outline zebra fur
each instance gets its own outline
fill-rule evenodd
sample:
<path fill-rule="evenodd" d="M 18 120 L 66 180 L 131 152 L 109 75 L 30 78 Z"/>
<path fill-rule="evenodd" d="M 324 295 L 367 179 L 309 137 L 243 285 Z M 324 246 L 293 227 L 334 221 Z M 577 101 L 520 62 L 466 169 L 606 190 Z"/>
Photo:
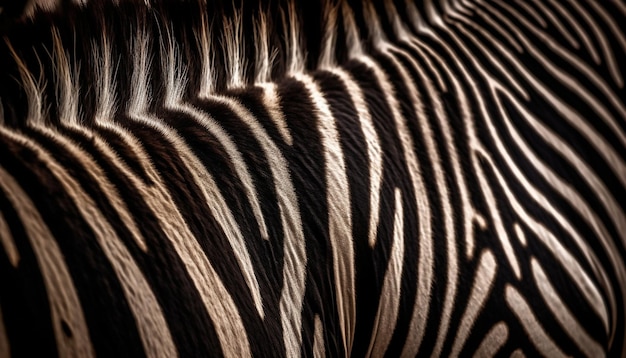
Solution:
<path fill-rule="evenodd" d="M 88 1 L 29 1 L 4 15 L 0 51 L 0 337 L 0 355 L 295 356 L 493 356 L 626 356 L 626 207 L 626 112 L 624 82 L 626 36 L 619 26 L 626 19 L 626 5 L 618 0 L 601 3 L 585 0 L 550 1 L 450 0 L 401 1 L 346 0 L 242 2 Z"/>

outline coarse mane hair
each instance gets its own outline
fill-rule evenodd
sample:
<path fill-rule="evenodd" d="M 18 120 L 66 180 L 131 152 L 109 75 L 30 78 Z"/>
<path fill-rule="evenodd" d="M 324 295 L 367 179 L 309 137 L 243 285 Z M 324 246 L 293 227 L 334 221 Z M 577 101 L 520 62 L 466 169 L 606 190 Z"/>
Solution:
<path fill-rule="evenodd" d="M 367 51 L 381 42 L 410 31 L 408 15 L 419 16 L 414 4 L 402 1 L 344 0 L 264 0 L 257 2 L 234 0 L 203 1 L 199 0 L 159 1 L 119 0 L 73 2 L 69 1 L 39 0 L 22 3 L 4 11 L 0 57 L 0 104 L 4 112 L 4 124 L 21 125 L 27 121 L 45 121 L 76 120 L 85 123 L 99 117 L 115 115 L 118 111 L 151 110 L 168 102 L 190 96 L 203 96 L 278 80 L 291 73 L 305 72 L 338 64 Z"/>

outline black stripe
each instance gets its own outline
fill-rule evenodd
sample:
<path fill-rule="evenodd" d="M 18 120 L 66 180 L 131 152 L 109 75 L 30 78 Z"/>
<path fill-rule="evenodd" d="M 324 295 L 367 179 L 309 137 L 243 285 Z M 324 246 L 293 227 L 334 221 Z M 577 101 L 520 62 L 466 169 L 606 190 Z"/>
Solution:
<path fill-rule="evenodd" d="M 42 161 L 35 153 L 24 147 L 20 148 L 15 142 L 5 137 L 4 142 L 7 149 L 11 151 L 8 155 L 2 155 L 3 161 L 2 165 L 20 181 L 59 245 L 78 295 L 85 317 L 94 349 L 104 355 L 144 355 L 143 349 L 134 320 L 120 284 L 109 262 L 98 244 L 93 232 L 76 207 L 71 198 L 47 167 L 47 163 Z M 55 147 L 53 143 L 47 143 L 47 149 L 59 160 L 74 161 L 65 150 Z M 79 182 L 90 180 L 77 171 L 74 176 Z M 34 338 L 28 334 L 32 342 L 50 340 L 46 336 Z M 28 294 L 33 296 L 40 290 Z M 118 327 L 124 327 L 123 333 Z M 55 200 L 48 200 L 52 195 Z M 73 168 L 81 168 L 75 164 Z"/>

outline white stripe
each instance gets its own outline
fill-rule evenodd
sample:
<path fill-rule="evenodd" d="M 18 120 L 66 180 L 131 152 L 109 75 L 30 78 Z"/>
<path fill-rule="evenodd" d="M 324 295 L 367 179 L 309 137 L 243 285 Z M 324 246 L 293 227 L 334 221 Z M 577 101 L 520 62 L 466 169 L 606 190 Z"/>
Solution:
<path fill-rule="evenodd" d="M 29 1 L 25 2 L 26 6 L 23 10 L 23 17 L 27 17 L 32 19 L 37 13 L 46 12 L 50 12 L 55 11 L 58 7 L 61 1 L 59 0 L 35 0 L 33 1 Z M 72 0 L 76 3 L 79 4 L 81 0 Z M 83 2 L 87 0 L 82 0 Z M 2 9 L 0 6 L 0 10 Z"/>
<path fill-rule="evenodd" d="M 486 224 L 484 219 L 472 206 L 465 178 L 461 167 L 457 149 L 454 141 L 453 132 L 440 99 L 434 97 L 432 104 L 440 124 L 442 132 L 446 140 L 446 147 L 448 151 L 456 178 L 456 183 L 460 194 L 463 207 L 463 217 L 466 248 L 466 256 L 469 260 L 473 257 L 474 245 L 474 228 L 471 220 L 478 219 L 479 228 L 485 228 Z M 470 138 L 470 145 L 476 140 L 475 131 L 471 122 L 472 114 L 469 110 L 469 105 L 464 91 L 460 88 L 457 80 L 451 76 L 460 104 L 461 114 L 466 127 L 465 131 Z M 411 60 L 415 70 L 422 76 L 422 80 L 430 93 L 434 96 L 437 93 L 431 82 L 422 69 L 416 62 Z M 417 41 L 411 41 L 408 45 L 425 57 L 426 55 Z M 442 80 L 440 75 L 437 71 L 436 76 L 441 82 Z M 447 91 L 446 87 L 442 86 L 443 91 Z M 436 54 L 431 54 L 440 60 Z M 400 50 L 399 53 L 405 53 Z M 429 52 L 428 48 L 425 52 Z"/>
<path fill-rule="evenodd" d="M 99 244 L 111 264 L 120 283 L 137 324 L 140 336 L 147 355 L 151 357 L 172 357 L 177 355 L 175 347 L 168 327 L 159 304 L 143 274 L 125 245 L 91 197 L 84 192 L 80 184 L 46 152 L 27 139 L 16 137 L 24 141 L 26 146 L 35 151 L 47 165 L 49 170 L 53 173 L 66 192 L 71 198 L 84 220 L 91 228 Z M 61 144 L 60 136 L 51 131 L 41 128 L 37 128 L 52 138 L 57 138 Z M 70 143 L 63 143 L 66 148 L 70 148 Z"/>
<path fill-rule="evenodd" d="M 600 148 L 599 152 L 606 157 L 607 162 L 615 171 L 622 184 L 626 186 L 626 170 L 620 156 L 614 153 L 613 149 L 607 150 L 604 142 L 599 143 L 593 138 L 600 135 L 582 118 L 558 98 L 538 80 L 533 77 L 532 72 L 524 68 L 518 60 L 510 62 L 518 69 L 521 76 L 527 79 L 530 85 L 536 89 L 547 101 L 552 103 L 556 110 L 596 146 Z M 556 65 L 529 40 L 524 35 L 522 30 L 518 29 L 517 36 L 531 55 L 537 59 L 552 76 L 554 80 L 558 80 L 579 96 L 581 100 L 585 101 L 613 131 L 622 144 L 626 145 L 626 135 L 609 111 L 587 88 L 560 67 Z M 546 34 L 529 23 L 520 16 L 519 20 L 535 35 L 548 44 L 553 51 L 575 68 L 597 87 L 600 93 L 602 93 L 622 116 L 626 118 L 626 108 L 623 102 L 597 72 L 573 54 L 562 47 Z M 508 9 L 515 16 L 519 14 L 504 3 L 503 7 Z M 494 12 L 502 16 L 499 12 Z"/>
<path fill-rule="evenodd" d="M 215 137 L 222 146 L 230 158 L 234 169 L 240 179 L 256 220 L 259 226 L 261 237 L 265 240 L 269 239 L 268 229 L 261 209 L 256 188 L 254 182 L 241 153 L 238 149 L 236 143 L 220 124 L 207 113 L 197 108 L 190 104 L 179 102 L 169 104 L 171 108 L 191 116 L 194 120 Z M 202 99 L 211 99 L 213 95 L 208 95 Z"/>
<path fill-rule="evenodd" d="M 251 175 L 243 158 L 242 153 L 238 150 L 237 145 L 227 132 L 207 113 L 187 103 L 180 103 L 172 108 L 188 115 L 216 138 L 223 147 L 229 157 L 235 171 L 240 179 L 256 220 L 259 226 L 261 237 L 265 240 L 269 239 L 268 231 L 258 198 L 258 194 Z"/>
<path fill-rule="evenodd" d="M 588 31 L 579 25 L 577 20 L 567 11 L 564 6 L 553 0 L 550 0 L 550 2 L 561 14 L 570 25 L 571 28 L 577 33 L 592 59 L 596 65 L 599 65 L 601 61 L 598 53 L 589 36 Z M 589 16 L 585 13 L 585 14 L 581 16 Z M 575 8 L 579 9 L 576 5 Z"/>
<path fill-rule="evenodd" d="M 372 70 L 385 95 L 385 98 L 391 109 L 391 113 L 400 138 L 404 157 L 407 164 L 411 182 L 416 198 L 418 211 L 415 219 L 407 222 L 417 222 L 419 226 L 419 257 L 417 261 L 418 277 L 416 300 L 413 309 L 408 337 L 415 337 L 407 341 L 402 352 L 402 356 L 416 356 L 425 332 L 426 320 L 428 316 L 434 264 L 431 224 L 431 212 L 428 199 L 422 178 L 418 159 L 414 151 L 415 147 L 404 119 L 400 113 L 399 104 L 394 96 L 394 91 L 384 73 L 377 64 L 368 57 L 358 57 L 360 61 Z"/>
<path fill-rule="evenodd" d="M 139 118 L 148 126 L 155 128 L 173 143 L 173 147 L 178 149 L 184 162 L 197 185 L 202 190 L 207 206 L 213 213 L 217 221 L 226 235 L 241 268 L 243 276 L 251 292 L 254 303 L 260 317 L 264 318 L 264 311 L 258 282 L 244 238 L 234 217 L 212 176 L 185 142 L 177 133 L 162 123 L 160 119 L 152 118 Z M 191 114 L 198 114 L 191 106 L 181 103 L 185 85 L 184 80 L 186 72 L 181 63 L 175 43 L 170 38 L 170 43 L 164 51 L 167 55 L 163 65 L 166 70 L 165 107 Z M 268 236 L 267 230 L 255 189 L 253 186 L 250 191 L 251 203 L 261 231 L 262 237 L 267 240 Z M 249 116 L 234 108 L 232 101 L 211 97 L 210 99 L 229 105 L 242 120 L 247 120 Z M 233 86 L 241 85 L 236 82 L 232 82 Z M 275 156 L 269 155 L 272 159 Z"/>
<path fill-rule="evenodd" d="M 460 324 L 451 350 L 450 357 L 458 357 L 464 345 L 471 332 L 471 330 L 474 325 L 475 321 L 483 307 L 488 296 L 490 295 L 497 268 L 497 264 L 491 251 L 485 250 L 481 255 L 480 259 L 466 308 L 461 319 Z"/>
<path fill-rule="evenodd" d="M 514 210 L 530 229 L 534 232 L 536 236 L 555 257 L 558 262 L 572 279 L 591 307 L 595 310 L 605 327 L 608 327 L 607 308 L 596 286 L 577 260 L 557 238 L 542 224 L 529 215 L 512 193 L 509 187 L 491 158 L 484 152 L 478 152 L 491 167 L 507 199 Z M 475 166 L 478 173 L 484 177 L 484 172 L 480 166 Z M 592 250 L 588 247 L 588 251 Z"/>
<path fill-rule="evenodd" d="M 25 120 L 26 124 L 37 123 L 41 123 L 43 120 L 42 105 L 43 101 L 44 91 L 41 87 L 41 83 L 36 82 L 32 74 L 28 69 L 27 65 L 17 54 L 8 40 L 5 40 L 6 45 L 17 66 L 26 99 L 27 99 L 27 115 Z"/>
<path fill-rule="evenodd" d="M 164 72 L 165 78 L 163 82 L 164 97 L 163 102 L 163 106 L 168 107 L 175 106 L 180 101 L 183 96 L 188 76 L 187 69 L 183 64 L 177 44 L 169 27 L 165 26 L 164 32 L 159 41 L 160 62 L 162 71 Z"/>
<path fill-rule="evenodd" d="M 473 355 L 474 358 L 494 357 L 499 351 L 506 342 L 508 338 L 508 327 L 505 323 L 501 321 L 494 325 L 492 328 L 483 339 L 475 353 Z"/>
<path fill-rule="evenodd" d="M 372 2 L 367 0 L 362 2 L 363 17 L 367 23 L 366 25 L 369 38 L 368 41 L 370 41 L 374 46 L 378 48 L 382 43 L 387 42 L 387 37 L 381 27 L 380 22 L 378 18 L 377 12 Z"/>
<path fill-rule="evenodd" d="M 234 99 L 226 97 L 215 96 L 210 99 L 227 105 L 249 128 L 263 149 L 265 156 L 268 160 L 273 179 L 275 190 L 278 195 L 278 201 L 284 233 L 284 242 L 285 264 L 283 268 L 283 288 L 279 305 L 283 330 L 283 336 L 288 356 L 298 354 L 302 342 L 301 329 L 301 311 L 305 292 L 307 256 L 305 249 L 305 242 L 297 195 L 289 173 L 288 164 L 281 151 L 271 139 L 262 126 L 248 110 Z"/>
<path fill-rule="evenodd" d="M 151 102 L 152 96 L 150 83 L 149 81 L 152 63 L 151 62 L 151 49 L 150 47 L 151 39 L 146 29 L 138 28 L 136 35 L 130 39 L 131 47 L 134 54 L 131 81 L 133 84 L 130 89 L 130 95 L 126 102 L 126 110 L 128 114 L 137 113 L 141 113 L 145 112 Z"/>
<path fill-rule="evenodd" d="M 621 71 L 623 68 L 623 63 L 620 67 L 617 63 L 611 47 L 614 42 L 620 43 L 623 51 L 626 51 L 626 39 L 623 30 L 616 24 L 614 19 L 599 4 L 594 1 L 587 1 L 595 10 L 600 16 L 604 25 L 608 25 L 614 37 L 609 40 L 606 37 L 604 32 L 600 31 L 600 27 L 594 22 L 592 21 L 590 16 L 588 15 L 584 17 L 586 20 L 590 20 L 592 29 L 596 34 L 603 50 L 609 70 L 615 82 L 619 88 L 623 88 L 623 79 Z"/>
<path fill-rule="evenodd" d="M 81 162 L 84 169 L 89 173 L 91 178 L 107 199 L 130 234 L 139 248 L 144 252 L 148 251 L 147 244 L 136 223 L 133 215 L 130 211 L 124 200 L 120 195 L 114 184 L 109 179 L 109 177 L 103 168 L 88 154 L 76 143 L 54 131 L 48 128 L 40 126 L 34 126 L 33 129 L 42 133 L 48 137 L 52 138 L 63 147 L 66 152 L 72 154 L 74 158 Z M 82 133 L 88 138 L 94 138 L 94 133 L 90 131 L 84 126 L 76 126 L 70 125 L 69 127 L 78 132 Z"/>
<path fill-rule="evenodd" d="M 514 230 L 519 241 L 522 245 L 524 247 L 528 246 L 527 245 L 527 240 L 524 232 L 519 223 L 516 222 L 514 225 Z"/>
<path fill-rule="evenodd" d="M 328 208 L 329 228 L 329 238 L 331 242 L 333 257 L 333 268 L 335 279 L 337 304 L 341 330 L 346 354 L 350 354 L 354 335 L 356 316 L 354 260 L 354 251 L 352 239 L 352 222 L 350 200 L 350 194 L 344 156 L 339 139 L 339 134 L 329 106 L 318 86 L 309 75 L 296 75 L 296 79 L 304 85 L 312 100 L 318 120 L 318 128 L 324 150 L 325 171 L 327 188 L 326 199 Z"/>
<path fill-rule="evenodd" d="M 455 34 L 451 32 L 453 38 L 460 42 L 465 53 L 472 59 L 472 63 L 480 68 L 477 58 L 478 58 L 476 51 L 469 50 L 465 47 L 465 43 L 472 42 L 482 53 L 481 55 L 485 57 L 484 65 L 498 69 L 498 75 L 506 78 L 506 82 L 521 96 L 527 100 L 531 100 L 525 86 L 519 80 L 514 77 L 512 72 L 506 67 L 506 63 L 493 54 L 485 44 L 478 39 L 461 23 L 455 22 L 455 26 L 458 33 L 464 35 L 469 41 L 465 39 L 461 40 Z M 468 19 L 464 19 L 466 24 L 478 32 L 498 50 L 503 57 L 510 59 L 514 58 L 514 54 L 510 51 L 506 50 L 506 46 L 499 42 L 492 34 L 493 30 L 486 30 L 477 24 Z M 477 12 L 489 21 L 494 17 L 479 10 Z M 508 19 L 500 20 L 506 24 L 509 23 Z M 524 51 L 518 51 L 521 53 Z"/>
<path fill-rule="evenodd" d="M 359 56 L 363 54 L 363 46 L 361 42 L 353 11 L 350 7 L 347 2 L 342 2 L 341 10 L 344 23 L 343 23 L 345 34 L 346 39 L 345 40 L 346 46 L 348 50 L 347 52 L 351 59 Z"/>
<path fill-rule="evenodd" d="M 526 1 L 522 0 L 515 0 L 515 3 L 522 8 L 532 16 L 543 28 L 547 28 L 547 22 L 538 13 L 538 12 L 533 9 Z"/>
<path fill-rule="evenodd" d="M 588 335 L 584 327 L 580 325 L 576 317 L 572 315 L 567 306 L 561 299 L 558 292 L 552 285 L 548 276 L 541 266 L 538 260 L 533 257 L 531 260 L 531 266 L 534 279 L 541 295 L 548 306 L 553 313 L 557 321 L 565 331 L 586 356 L 591 357 L 602 357 L 606 355 L 604 349 L 593 339 Z"/>
<path fill-rule="evenodd" d="M 93 51 L 92 58 L 95 63 L 92 68 L 97 79 L 95 88 L 96 110 L 94 116 L 96 121 L 100 118 L 110 119 L 115 115 L 116 109 L 116 85 L 113 61 L 111 58 L 112 49 L 109 44 L 109 40 L 107 36 L 103 34 L 97 46 L 93 46 Z M 72 124 L 79 126 L 77 117 Z M 66 121 L 72 121 L 72 118 L 67 118 Z"/>
<path fill-rule="evenodd" d="M 379 221 L 379 214 L 380 192 L 382 184 L 382 150 L 380 145 L 379 138 L 365 100 L 364 95 L 357 83 L 353 80 L 349 74 L 339 68 L 328 70 L 338 76 L 345 85 L 358 114 L 361 127 L 365 140 L 367 149 L 369 168 L 370 185 L 369 189 L 370 197 L 370 210 L 368 242 L 371 248 L 375 247 L 377 236 L 377 232 Z"/>
<path fill-rule="evenodd" d="M 520 280 L 522 277 L 521 269 L 514 249 L 511 243 L 508 232 L 506 231 L 497 203 L 496 198 L 492 190 L 492 188 L 483 170 L 479 168 L 480 165 L 477 160 L 476 155 L 472 155 L 472 162 L 475 169 L 477 178 L 481 188 L 496 231 L 497 236 L 502 245 L 506 257 L 517 279 Z"/>
<path fill-rule="evenodd" d="M 324 335 L 322 323 L 320 319 L 319 315 L 316 314 L 314 320 L 314 330 L 313 353 L 313 358 L 325 358 L 325 352 Z"/>
<path fill-rule="evenodd" d="M 623 260 L 618 253 L 618 249 L 613 237 L 609 234 L 603 222 L 587 201 L 565 180 L 561 178 L 532 151 L 530 146 L 524 141 L 514 128 L 511 121 L 503 110 L 502 112 L 506 124 L 514 140 L 548 182 L 571 206 L 595 232 L 609 258 L 610 262 L 618 277 L 623 297 L 626 297 L 626 270 Z M 578 171 L 607 211 L 615 226 L 622 242 L 626 243 L 626 216 L 608 188 L 596 174 L 573 150 L 565 141 L 532 116 L 516 99 L 510 97 L 511 101 L 527 121 L 546 142 Z M 548 207 L 558 221 L 571 233 L 577 245 L 598 277 L 603 280 L 612 307 L 611 311 L 615 312 L 615 307 L 613 291 L 613 284 L 609 283 L 599 261 L 584 239 L 570 227 L 570 225 L 559 211 L 547 205 L 548 201 L 532 187 L 528 186 L 531 194 L 541 206 Z M 519 170 L 514 171 L 521 174 Z"/>
<path fill-rule="evenodd" d="M 183 165 L 187 167 L 194 181 L 203 194 L 204 201 L 225 234 L 231 246 L 247 285 L 250 290 L 255 307 L 260 316 L 264 318 L 264 313 L 260 291 L 254 268 L 244 237 L 232 212 L 221 193 L 218 186 L 213 177 L 187 144 L 172 130 L 163 124 L 158 117 L 147 115 L 133 115 L 132 119 L 156 130 L 163 135 L 167 142 L 169 147 L 174 148 L 180 156 Z M 182 104 L 170 108 L 183 111 L 186 105 Z M 197 244 L 197 239 L 193 237 L 194 245 Z M 190 230 L 185 222 L 185 230 Z M 172 208 L 175 208 L 175 203 L 171 202 Z M 190 238 L 194 235 L 189 232 Z"/>
<path fill-rule="evenodd" d="M 579 44 L 576 40 L 566 28 L 559 20 L 554 14 L 544 3 L 544 1 L 538 0 L 531 0 L 543 13 L 546 17 L 548 19 L 570 44 L 570 45 L 576 49 L 579 49 Z"/>
<path fill-rule="evenodd" d="M 454 215 L 450 202 L 450 197 L 440 156 L 434 140 L 434 135 L 428 120 L 419 120 L 422 138 L 425 143 L 429 158 L 432 165 L 444 219 L 444 229 L 446 241 L 447 264 L 447 275 L 446 290 L 441 322 L 438 332 L 438 337 L 432 355 L 436 357 L 440 354 L 448 328 L 456 295 L 456 290 L 458 274 L 456 238 L 453 219 Z M 389 52 L 389 47 L 385 44 L 381 44 L 382 50 L 395 65 L 408 89 L 415 114 L 418 119 L 426 119 L 422 101 L 407 70 Z M 393 87 L 387 78 L 379 77 L 386 81 L 382 85 L 385 93 L 393 93 Z M 400 136 L 410 136 L 408 128 L 400 132 Z M 389 104 L 396 107 L 399 113 L 399 105 L 395 100 Z M 446 136 L 448 147 L 452 146 L 450 136 Z M 444 132 L 446 127 L 444 123 Z"/>
<path fill-rule="evenodd" d="M 612 4 L 618 8 L 618 12 L 619 10 L 625 17 L 626 15 L 626 3 L 622 0 L 610 0 Z"/>
<path fill-rule="evenodd" d="M 275 84 L 271 83 L 258 84 L 263 90 L 263 103 L 271 119 L 274 123 L 283 140 L 291 147 L 293 144 L 293 140 L 284 115 L 283 114 L 280 107 L 280 99 Z"/>
<path fill-rule="evenodd" d="M 59 356 L 66 357 L 92 357 L 94 354 L 83 312 L 68 269 L 58 245 L 35 206 L 19 184 L 4 168 L 0 166 L 0 188 L 24 224 L 23 226 L 34 253 L 45 285 L 51 312 L 51 319 Z M 72 333 L 71 337 L 66 336 L 62 326 L 64 322 L 69 327 Z M 0 133 L 12 137 L 4 128 L 0 126 Z"/>
<path fill-rule="evenodd" d="M 381 291 L 378 307 L 373 326 L 368 352 L 365 356 L 382 357 L 385 353 L 392 338 L 397 320 L 399 309 L 401 293 L 401 283 L 403 267 L 404 251 L 404 217 L 402 197 L 400 189 L 395 188 L 394 192 L 395 204 L 393 239 L 390 256 Z"/>
<path fill-rule="evenodd" d="M 238 310 L 232 298 L 195 237 L 194 237 L 154 167 L 150 163 L 148 156 L 142 149 L 140 144 L 127 133 L 123 138 L 128 141 L 127 145 L 132 147 L 144 165 L 144 169 L 153 185 L 147 186 L 127 168 L 122 169 L 122 163 L 116 163 L 138 190 L 145 201 L 159 221 L 161 228 L 181 259 L 199 294 L 206 309 L 214 324 L 224 355 L 228 357 L 236 357 L 247 356 L 251 354 L 246 332 Z M 179 143 L 174 143 L 184 161 L 190 168 L 190 173 L 194 174 L 194 182 L 203 184 L 198 187 L 203 190 L 203 196 L 217 200 L 209 203 L 223 209 L 211 211 L 215 214 L 219 213 L 225 215 L 228 219 L 216 215 L 216 220 L 224 227 L 229 228 L 224 232 L 228 235 L 234 235 L 233 230 L 237 230 L 238 226 L 233 222 L 223 208 L 229 208 L 217 199 L 219 194 L 214 183 L 206 175 L 200 183 L 198 176 L 206 170 L 190 152 Z M 242 266 L 242 273 L 249 276 L 251 268 L 246 266 L 245 251 L 240 251 L 234 246 L 235 254 L 241 255 L 238 260 Z M 134 119 L 154 127 L 158 122 L 158 118 L 138 116 Z M 248 281 L 254 298 L 255 293 L 253 284 Z M 229 242 L 235 246 L 238 242 L 233 239 Z M 258 310 L 260 298 L 256 299 Z M 117 131 L 125 131 L 119 127 Z M 116 124 L 110 123 L 111 128 Z"/>
<path fill-rule="evenodd" d="M 566 357 L 565 355 L 545 331 L 537 319 L 531 308 L 526 301 L 516 289 L 512 286 L 507 284 L 505 291 L 505 298 L 507 303 L 517 318 L 535 347 L 543 356 L 557 358 L 562 357 Z"/>
<path fill-rule="evenodd" d="M 147 252 L 147 245 L 124 201 L 113 184 L 109 181 L 108 176 L 92 157 L 85 153 L 83 148 L 52 130 L 34 123 L 30 126 L 49 137 L 53 138 L 78 160 L 83 164 L 83 168 L 94 178 L 94 182 L 105 195 L 141 250 Z M 83 135 L 87 138 L 93 138 L 95 134 L 81 123 L 80 113 L 78 107 L 78 97 L 79 87 L 77 83 L 78 74 L 71 71 L 71 66 L 62 45 L 57 29 L 53 33 L 54 55 L 55 69 L 60 72 L 57 76 L 57 91 L 60 98 L 59 115 L 61 124 Z M 113 116 L 115 109 L 115 87 L 112 77 L 111 69 L 98 67 L 111 65 L 109 42 L 103 35 L 103 48 L 99 50 L 94 50 L 95 55 L 102 55 L 94 69 L 98 78 L 96 90 L 98 101 L 96 113 L 96 122 L 100 116 Z"/>
<path fill-rule="evenodd" d="M 52 54 L 54 69 L 54 82 L 56 85 L 56 90 L 58 106 L 57 110 L 60 118 L 72 118 L 77 121 L 78 115 L 78 101 L 79 87 L 77 83 L 78 75 L 73 71 L 62 44 L 59 32 L 57 28 L 53 27 L 51 31 L 54 49 Z M 75 72 L 78 66 L 73 66 Z"/>
<path fill-rule="evenodd" d="M 113 150 L 96 135 L 93 142 L 129 180 L 141 195 L 150 209 L 159 220 L 159 224 L 165 235 L 171 242 L 191 278 L 214 325 L 224 355 L 228 357 L 250 356 L 250 348 L 245 329 L 237 308 L 232 298 L 181 215 L 154 167 L 139 141 L 126 130 L 109 117 L 96 117 L 97 125 L 116 133 L 129 149 L 135 154 L 153 185 L 147 185 L 130 170 L 123 161 L 119 160 Z M 148 37 L 140 29 L 133 40 L 133 48 L 136 55 L 132 80 L 135 85 L 132 89 L 127 109 L 131 118 L 149 125 L 157 123 L 159 118 L 144 117 L 142 114 L 149 103 L 148 69 L 150 64 L 148 57 Z M 194 180 L 198 182 L 197 173 L 207 170 L 189 155 L 185 163 L 193 163 L 191 174 L 196 173 Z M 201 185 L 205 198 L 207 188 Z M 227 225 L 233 229 L 237 225 Z M 199 116 L 191 114 L 197 120 Z M 182 151 L 181 156 L 189 152 Z"/>
<path fill-rule="evenodd" d="M 205 307 L 215 326 L 217 335 L 225 356 L 233 357 L 250 356 L 249 344 L 244 326 L 235 303 L 211 264 L 180 214 L 155 168 L 151 165 L 151 161 L 138 140 L 112 120 L 99 119 L 98 125 L 103 127 L 115 133 L 134 154 L 138 159 L 149 180 L 155 185 L 147 185 L 122 161 L 117 158 L 115 152 L 98 136 L 93 137 L 95 146 L 107 157 L 108 162 L 113 163 L 128 179 L 132 185 L 143 198 L 150 209 L 159 220 L 159 224 L 165 235 L 171 242 L 174 248 L 181 259 L 199 294 Z M 196 168 L 196 173 L 200 172 L 201 168 Z"/>
<path fill-rule="evenodd" d="M 491 16 L 480 9 L 474 9 L 483 19 L 486 23 L 492 27 L 514 47 L 516 51 L 520 54 L 524 52 L 523 48 L 516 39 L 500 25 L 494 20 L 493 16 Z M 473 21 L 472 23 L 472 18 L 463 18 L 462 20 L 471 24 L 471 26 L 478 29 L 478 31 L 484 34 L 488 32 Z M 498 42 L 495 37 L 487 36 L 486 39 L 488 39 L 492 42 Z M 498 20 L 507 24 L 509 23 L 509 19 L 498 19 Z M 507 72 L 504 72 L 504 76 L 508 77 L 511 75 Z M 497 47 L 501 50 L 503 48 Z M 502 63 L 500 61 L 498 63 Z"/>
<path fill-rule="evenodd" d="M 15 244 L 14 239 L 12 235 L 9 227 L 1 210 L 0 212 L 0 243 L 4 249 L 9 261 L 13 267 L 17 267 L 19 263 L 20 257 L 19 253 Z"/>
<path fill-rule="evenodd" d="M 145 252 L 148 250 L 146 243 L 126 204 L 115 187 L 110 181 L 108 176 L 92 157 L 88 155 L 80 145 L 54 131 L 46 126 L 42 126 L 37 123 L 31 123 L 31 127 L 60 144 L 80 162 L 85 170 L 94 178 L 94 182 L 105 195 L 141 250 Z M 59 69 L 63 69 L 64 75 L 57 80 L 65 82 L 57 88 L 62 104 L 60 105 L 59 118 L 61 125 L 81 134 L 88 138 L 94 138 L 95 133 L 82 124 L 78 107 L 78 87 L 75 82 L 78 74 L 71 72 L 67 56 L 64 52 L 58 33 L 53 34 L 55 65 Z M 95 72 L 100 76 L 96 90 L 98 101 L 95 120 L 98 121 L 99 116 L 113 116 L 115 109 L 114 91 L 115 87 L 110 69 L 94 68 Z M 96 54 L 100 54 L 104 57 L 98 60 L 97 67 L 103 65 L 110 65 L 110 49 L 103 35 L 104 47 L 101 53 L 96 50 Z"/>
<path fill-rule="evenodd" d="M 125 174 L 144 199 L 149 208 L 159 220 L 159 224 L 181 259 L 199 294 L 206 309 L 213 322 L 224 355 L 228 357 L 250 356 L 250 350 L 247 334 L 235 303 L 184 220 L 156 170 L 152 165 L 150 158 L 136 138 L 110 118 L 96 118 L 98 125 L 114 132 L 138 158 L 153 185 L 148 186 L 129 169 L 123 161 L 117 160 L 113 151 L 97 137 L 93 137 L 114 164 Z M 131 119 L 154 127 L 158 125 L 159 119 L 143 115 L 150 95 L 148 83 L 148 68 L 150 64 L 147 53 L 148 39 L 140 30 L 134 41 L 135 62 L 132 78 L 134 85 L 127 110 Z M 180 151 L 197 183 L 204 183 L 196 177 L 205 169 L 188 149 Z M 200 185 L 206 198 L 211 187 Z M 237 225 L 228 225 L 229 228 L 237 228 Z M 173 134 L 168 140 L 177 139 Z M 185 148 L 179 145 L 176 149 Z M 161 131 L 167 133 L 162 126 Z M 240 255 L 246 255 L 244 250 Z M 240 262 L 246 260 L 240 257 Z"/>

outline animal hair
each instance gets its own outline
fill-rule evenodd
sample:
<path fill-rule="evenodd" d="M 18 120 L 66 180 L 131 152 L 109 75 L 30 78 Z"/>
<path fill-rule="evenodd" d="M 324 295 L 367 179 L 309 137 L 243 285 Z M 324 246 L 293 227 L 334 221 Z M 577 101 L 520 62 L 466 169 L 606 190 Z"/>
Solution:
<path fill-rule="evenodd" d="M 331 67 L 360 54 L 383 40 L 381 18 L 374 15 L 382 10 L 370 0 L 320 0 L 316 1 L 266 0 L 254 4 L 239 0 L 204 1 L 198 0 L 162 1 L 122 0 L 74 1 L 35 0 L 23 2 L 21 15 L 13 15 L 10 26 L 4 28 L 0 52 L 1 80 L 0 98 L 5 108 L 3 122 L 9 125 L 23 125 L 28 120 L 55 122 L 70 120 L 88 124 L 98 118 L 115 116 L 121 111 L 129 112 L 152 110 L 169 102 L 195 96 L 204 97 L 214 94 L 279 80 L 285 76 Z M 371 25 L 365 17 L 373 19 Z"/>

